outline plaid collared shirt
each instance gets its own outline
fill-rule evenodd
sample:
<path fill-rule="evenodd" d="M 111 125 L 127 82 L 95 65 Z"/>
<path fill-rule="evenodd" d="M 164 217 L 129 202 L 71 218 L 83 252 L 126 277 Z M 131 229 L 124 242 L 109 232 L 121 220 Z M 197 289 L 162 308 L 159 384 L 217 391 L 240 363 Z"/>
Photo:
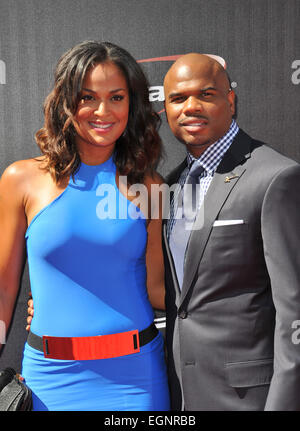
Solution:
<path fill-rule="evenodd" d="M 211 182 L 214 174 L 224 155 L 232 143 L 234 138 L 240 129 L 234 119 L 232 121 L 231 126 L 225 135 L 213 144 L 208 147 L 198 159 L 194 158 L 190 153 L 187 153 L 187 161 L 188 165 L 182 173 L 178 181 L 178 186 L 173 195 L 170 205 L 170 217 L 167 223 L 167 237 L 169 238 L 175 222 L 174 214 L 176 214 L 177 208 L 177 202 L 179 194 L 185 184 L 190 168 L 193 163 L 196 163 L 202 166 L 204 170 L 199 179 L 200 186 L 199 191 L 200 193 L 198 209 L 199 209 Z"/>

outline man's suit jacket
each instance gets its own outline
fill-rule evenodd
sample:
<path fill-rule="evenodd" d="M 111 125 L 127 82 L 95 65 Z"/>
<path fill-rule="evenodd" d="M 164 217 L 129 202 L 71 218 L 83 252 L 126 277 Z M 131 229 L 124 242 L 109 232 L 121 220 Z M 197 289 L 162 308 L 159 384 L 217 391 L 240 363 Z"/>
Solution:
<path fill-rule="evenodd" d="M 247 134 L 240 130 L 215 173 L 204 201 L 204 216 L 203 225 L 200 229 L 192 231 L 186 253 L 182 291 L 180 291 L 166 236 L 166 222 L 163 227 L 166 276 L 167 352 L 172 404 L 172 409 L 182 409 L 182 396 L 185 410 L 300 410 L 300 345 L 292 342 L 293 322 L 300 320 L 300 165 L 258 141 L 251 139 Z M 170 174 L 168 181 L 170 185 L 176 183 L 186 165 L 186 161 Z M 231 220 L 233 224 L 224 224 Z"/>

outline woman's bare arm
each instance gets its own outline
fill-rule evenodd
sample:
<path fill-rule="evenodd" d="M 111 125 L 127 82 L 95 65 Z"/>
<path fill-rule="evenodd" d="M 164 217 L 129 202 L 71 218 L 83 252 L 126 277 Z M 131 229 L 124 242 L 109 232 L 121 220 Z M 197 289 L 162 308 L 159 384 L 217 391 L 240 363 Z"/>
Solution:
<path fill-rule="evenodd" d="M 163 182 L 162 178 L 157 173 L 152 177 L 148 177 L 145 182 L 148 190 L 150 199 L 149 204 L 149 210 L 152 209 L 152 217 L 148 225 L 147 232 L 148 230 L 148 237 L 146 255 L 147 279 L 147 287 L 149 299 L 154 309 L 165 310 L 165 296 L 164 273 L 164 265 L 162 245 L 162 198 L 161 193 L 153 193 L 155 188 L 157 189 Z M 154 185 L 154 189 L 150 187 Z"/>
<path fill-rule="evenodd" d="M 24 209 L 25 201 L 25 185 L 26 179 L 24 175 L 24 167 L 22 162 L 16 162 L 7 168 L 3 174 L 0 183 L 0 319 L 4 324 L 6 331 L 9 327 L 19 287 L 25 259 L 25 234 L 27 227 L 27 221 Z"/>

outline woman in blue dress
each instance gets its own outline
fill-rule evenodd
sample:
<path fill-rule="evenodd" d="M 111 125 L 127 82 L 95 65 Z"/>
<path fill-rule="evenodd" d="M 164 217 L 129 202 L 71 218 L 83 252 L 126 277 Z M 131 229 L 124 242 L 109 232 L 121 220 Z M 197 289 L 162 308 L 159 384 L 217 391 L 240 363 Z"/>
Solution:
<path fill-rule="evenodd" d="M 8 328 L 19 286 L 24 262 L 27 252 L 31 287 L 35 310 L 30 332 L 24 351 L 22 374 L 33 393 L 33 410 L 169 410 L 169 398 L 162 337 L 153 324 L 153 308 L 164 309 L 164 276 L 161 237 L 161 209 L 151 193 L 154 185 L 159 186 L 163 181 L 155 171 L 161 152 L 161 142 L 158 134 L 159 118 L 152 110 L 148 95 L 148 83 L 140 67 L 127 51 L 113 44 L 87 41 L 74 47 L 62 56 L 56 68 L 54 88 L 45 101 L 45 125 L 36 133 L 36 140 L 42 153 L 41 157 L 15 162 L 6 169 L 0 183 L 0 222 L 2 229 L 0 252 L 0 317 Z"/>

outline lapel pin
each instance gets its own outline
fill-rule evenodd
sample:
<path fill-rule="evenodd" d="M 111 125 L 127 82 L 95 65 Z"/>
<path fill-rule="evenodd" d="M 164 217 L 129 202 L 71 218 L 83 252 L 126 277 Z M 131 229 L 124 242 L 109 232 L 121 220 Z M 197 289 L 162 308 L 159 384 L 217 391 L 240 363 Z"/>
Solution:
<path fill-rule="evenodd" d="M 229 176 L 226 177 L 224 182 L 227 183 L 229 183 L 232 179 L 239 178 L 239 175 L 237 175 L 233 174 L 233 175 L 229 177 Z"/>

